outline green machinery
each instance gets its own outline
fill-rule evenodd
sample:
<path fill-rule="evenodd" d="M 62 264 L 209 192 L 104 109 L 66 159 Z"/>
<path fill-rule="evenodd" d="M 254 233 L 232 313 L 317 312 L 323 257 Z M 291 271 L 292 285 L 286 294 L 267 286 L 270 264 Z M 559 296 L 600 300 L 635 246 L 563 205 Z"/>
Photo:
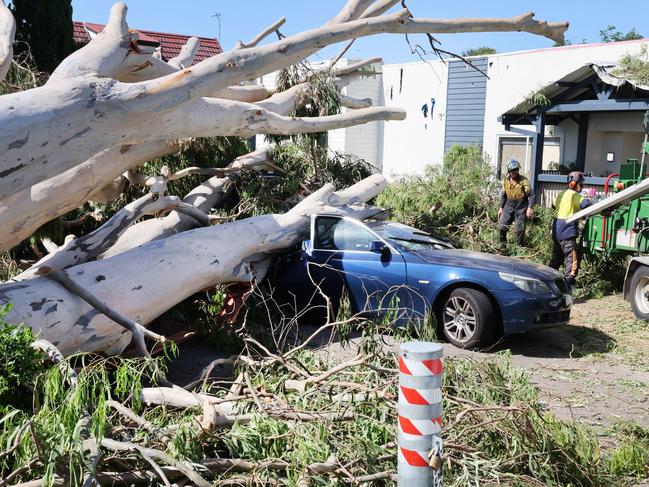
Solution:
<path fill-rule="evenodd" d="M 574 217 L 588 217 L 583 234 L 584 252 L 614 254 L 627 253 L 630 257 L 624 285 L 624 297 L 630 301 L 636 317 L 649 321 L 649 164 L 649 111 L 646 112 L 644 121 L 645 135 L 642 158 L 629 160 L 621 166 L 619 174 L 612 174 L 607 179 L 602 200 Z"/>
<path fill-rule="evenodd" d="M 642 253 L 649 253 L 649 193 L 634 199 L 629 203 L 600 214 L 594 215 L 588 218 L 583 235 L 583 242 L 584 250 L 590 253 L 615 253 L 619 252 Z M 636 159 L 630 159 L 625 163 L 621 165 L 620 174 L 616 173 L 609 176 L 605 184 L 604 197 L 608 197 L 642 181 L 648 176 L 649 168 L 643 167 L 640 161 Z"/>

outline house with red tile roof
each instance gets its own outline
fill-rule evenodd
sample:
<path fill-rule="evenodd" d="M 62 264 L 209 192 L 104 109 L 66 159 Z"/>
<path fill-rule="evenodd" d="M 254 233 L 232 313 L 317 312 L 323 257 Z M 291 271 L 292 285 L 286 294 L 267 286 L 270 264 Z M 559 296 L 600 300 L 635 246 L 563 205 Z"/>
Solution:
<path fill-rule="evenodd" d="M 159 32 L 146 30 L 134 29 L 138 36 L 137 44 L 141 47 L 145 47 L 158 52 L 161 59 L 167 61 L 177 56 L 183 46 L 191 36 L 187 35 Z M 88 43 L 94 36 L 102 31 L 105 26 L 101 24 L 73 21 L 73 38 L 75 45 L 80 47 Z M 200 42 L 198 51 L 193 63 L 193 65 L 207 58 L 223 52 L 219 42 L 216 38 L 199 37 Z"/>

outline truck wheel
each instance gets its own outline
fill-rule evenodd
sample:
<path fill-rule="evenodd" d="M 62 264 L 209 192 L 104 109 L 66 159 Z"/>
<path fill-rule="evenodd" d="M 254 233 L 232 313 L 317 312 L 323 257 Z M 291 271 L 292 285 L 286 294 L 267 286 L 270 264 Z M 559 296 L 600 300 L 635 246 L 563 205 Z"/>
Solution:
<path fill-rule="evenodd" d="M 472 348 L 479 345 L 484 346 L 489 344 L 495 333 L 496 316 L 491 302 L 485 293 L 478 290 L 467 288 L 461 288 L 453 290 L 448 297 L 442 302 L 442 306 L 438 313 L 443 333 L 450 343 L 460 348 Z"/>
<path fill-rule="evenodd" d="M 635 271 L 631 280 L 630 290 L 629 295 L 632 308 L 635 315 L 638 319 L 649 321 L 649 268 L 646 266 L 640 266 Z"/>

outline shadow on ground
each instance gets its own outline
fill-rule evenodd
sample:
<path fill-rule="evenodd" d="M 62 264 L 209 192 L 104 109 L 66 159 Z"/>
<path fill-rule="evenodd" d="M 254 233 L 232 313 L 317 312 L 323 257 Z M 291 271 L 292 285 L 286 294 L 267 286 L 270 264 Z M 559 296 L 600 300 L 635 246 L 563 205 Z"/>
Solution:
<path fill-rule="evenodd" d="M 589 327 L 570 325 L 565 325 L 543 330 L 532 331 L 522 334 L 505 337 L 489 350 L 494 351 L 510 350 L 512 354 L 531 357 L 554 358 L 577 358 L 610 352 L 616 345 L 615 339 L 606 333 Z"/>

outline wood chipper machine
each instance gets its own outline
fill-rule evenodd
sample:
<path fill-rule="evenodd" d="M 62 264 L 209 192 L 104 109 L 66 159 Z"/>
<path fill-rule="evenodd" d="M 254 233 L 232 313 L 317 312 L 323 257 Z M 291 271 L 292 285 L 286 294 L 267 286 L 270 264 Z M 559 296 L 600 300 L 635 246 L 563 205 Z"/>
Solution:
<path fill-rule="evenodd" d="M 644 117 L 645 135 L 641 159 L 629 159 L 621 165 L 620 172 L 608 176 L 605 185 L 603 198 L 592 205 L 569 218 L 568 223 L 583 218 L 587 218 L 583 234 L 583 252 L 594 254 L 628 254 L 629 258 L 624 285 L 624 298 L 629 300 L 637 318 L 649 321 L 649 156 L 649 110 Z"/>

